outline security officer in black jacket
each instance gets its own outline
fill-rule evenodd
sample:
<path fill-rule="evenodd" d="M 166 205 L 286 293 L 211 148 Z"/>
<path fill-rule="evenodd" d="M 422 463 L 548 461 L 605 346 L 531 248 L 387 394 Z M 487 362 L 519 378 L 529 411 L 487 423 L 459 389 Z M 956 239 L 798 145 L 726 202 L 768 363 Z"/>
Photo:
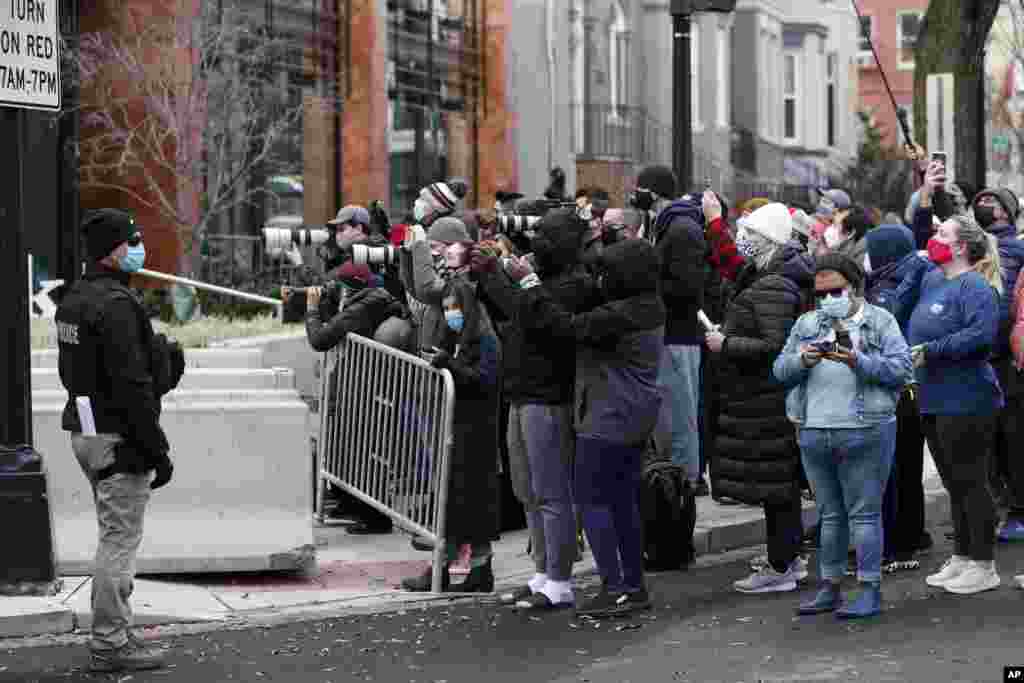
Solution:
<path fill-rule="evenodd" d="M 136 553 L 142 538 L 143 516 L 152 490 L 169 483 L 173 473 L 167 440 L 159 422 L 161 395 L 175 386 L 184 368 L 183 354 L 155 333 L 138 297 L 128 288 L 130 274 L 142 268 L 145 256 L 141 233 L 130 214 L 120 210 L 104 209 L 87 216 L 83 223 L 90 262 L 82 279 L 62 291 L 56 317 L 59 345 L 59 375 L 70 396 L 62 418 L 62 427 L 71 433 L 72 448 L 92 488 L 99 522 L 99 537 L 92 586 L 93 625 L 90 646 L 93 670 L 108 671 L 151 669 L 162 665 L 159 655 L 145 647 L 131 635 L 131 611 L 129 607 Z"/>

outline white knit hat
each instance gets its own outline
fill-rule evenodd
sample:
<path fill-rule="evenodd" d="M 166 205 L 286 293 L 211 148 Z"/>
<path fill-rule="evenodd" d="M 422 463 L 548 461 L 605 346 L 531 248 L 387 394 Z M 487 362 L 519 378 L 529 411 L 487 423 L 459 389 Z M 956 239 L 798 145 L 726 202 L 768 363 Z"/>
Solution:
<path fill-rule="evenodd" d="M 784 244 L 792 239 L 793 227 L 793 219 L 787 207 L 780 203 L 770 203 L 758 209 L 745 218 L 738 221 L 738 225 L 759 234 L 774 243 L 780 245 Z"/>

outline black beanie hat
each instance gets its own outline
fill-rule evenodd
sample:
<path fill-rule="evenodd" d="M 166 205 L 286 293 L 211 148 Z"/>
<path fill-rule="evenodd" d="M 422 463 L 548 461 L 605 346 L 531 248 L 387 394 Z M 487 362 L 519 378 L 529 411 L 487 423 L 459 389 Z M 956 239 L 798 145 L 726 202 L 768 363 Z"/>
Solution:
<path fill-rule="evenodd" d="M 1009 217 L 1010 222 L 1016 222 L 1019 216 L 1020 212 L 1019 202 L 1015 194 L 1007 188 L 1001 188 L 997 189 L 987 189 L 980 192 L 975 196 L 972 204 L 976 204 L 980 199 L 986 196 L 991 196 L 997 200 Z"/>
<path fill-rule="evenodd" d="M 676 194 L 677 182 L 675 175 L 670 169 L 664 166 L 650 166 L 643 169 L 639 175 L 636 184 L 637 188 L 643 188 L 653 192 L 663 199 L 674 199 Z"/>
<path fill-rule="evenodd" d="M 141 236 L 141 230 L 135 223 L 133 218 L 129 213 L 118 209 L 107 208 L 93 211 L 84 218 L 82 225 L 82 229 L 85 234 L 87 251 L 90 258 L 94 261 L 99 261 L 105 258 L 120 245 L 137 235 Z"/>
<path fill-rule="evenodd" d="M 816 275 L 826 271 L 838 272 L 853 286 L 855 290 L 859 291 L 863 285 L 865 274 L 862 266 L 849 257 L 838 253 L 830 252 L 817 259 L 815 271 Z"/>

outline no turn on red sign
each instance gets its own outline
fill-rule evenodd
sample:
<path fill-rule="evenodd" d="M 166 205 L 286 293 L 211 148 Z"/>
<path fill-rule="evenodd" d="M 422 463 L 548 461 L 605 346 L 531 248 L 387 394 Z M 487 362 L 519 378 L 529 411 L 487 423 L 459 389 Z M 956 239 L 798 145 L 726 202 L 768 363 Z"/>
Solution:
<path fill-rule="evenodd" d="M 59 111 L 61 104 L 61 91 L 60 44 L 58 13 L 59 0 L 0 0 L 0 106 Z"/>

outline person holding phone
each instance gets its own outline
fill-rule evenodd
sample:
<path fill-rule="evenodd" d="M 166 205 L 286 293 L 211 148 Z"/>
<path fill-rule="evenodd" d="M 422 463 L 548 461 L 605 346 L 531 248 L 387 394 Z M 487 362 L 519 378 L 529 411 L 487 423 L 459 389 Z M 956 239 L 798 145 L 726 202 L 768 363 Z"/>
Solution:
<path fill-rule="evenodd" d="M 949 492 L 955 539 L 954 554 L 940 569 L 926 579 L 928 585 L 963 596 L 997 588 L 1002 583 L 994 562 L 996 512 L 987 477 L 996 430 L 997 415 L 1004 405 L 1003 393 L 990 360 L 999 338 L 999 300 L 1003 290 L 997 240 L 966 215 L 957 215 L 942 223 L 928 245 L 928 256 L 937 267 L 923 278 L 920 295 L 909 321 L 907 337 L 911 346 L 920 387 L 920 408 L 927 444 L 945 487 Z"/>
<path fill-rule="evenodd" d="M 711 423 L 714 461 L 711 468 L 712 488 L 717 495 L 764 508 L 767 536 L 768 564 L 733 585 L 736 591 L 751 594 L 796 591 L 798 582 L 807 576 L 805 567 L 798 555 L 802 534 L 799 457 L 794 431 L 786 418 L 784 388 L 771 377 L 771 364 L 785 343 L 789 330 L 808 304 L 814 267 L 809 255 L 791 241 L 792 219 L 786 206 L 774 202 L 757 210 L 740 223 L 736 244 L 745 260 L 725 307 L 721 328 L 708 331 L 704 340 L 717 368 L 719 392 L 716 419 Z"/>
<path fill-rule="evenodd" d="M 773 367 L 774 377 L 787 388 L 786 415 L 797 428 L 802 461 L 816 495 L 821 523 L 819 562 L 820 589 L 811 600 L 799 604 L 799 614 L 834 612 L 841 618 L 866 618 L 881 612 L 882 504 L 896 443 L 896 411 L 902 389 L 914 379 L 910 351 L 897 322 L 890 313 L 863 300 L 864 271 L 855 261 L 835 253 L 818 259 L 814 280 L 816 310 L 800 316 Z M 841 606 L 840 585 L 845 572 L 851 531 L 857 555 L 857 578 L 862 591 Z"/>

